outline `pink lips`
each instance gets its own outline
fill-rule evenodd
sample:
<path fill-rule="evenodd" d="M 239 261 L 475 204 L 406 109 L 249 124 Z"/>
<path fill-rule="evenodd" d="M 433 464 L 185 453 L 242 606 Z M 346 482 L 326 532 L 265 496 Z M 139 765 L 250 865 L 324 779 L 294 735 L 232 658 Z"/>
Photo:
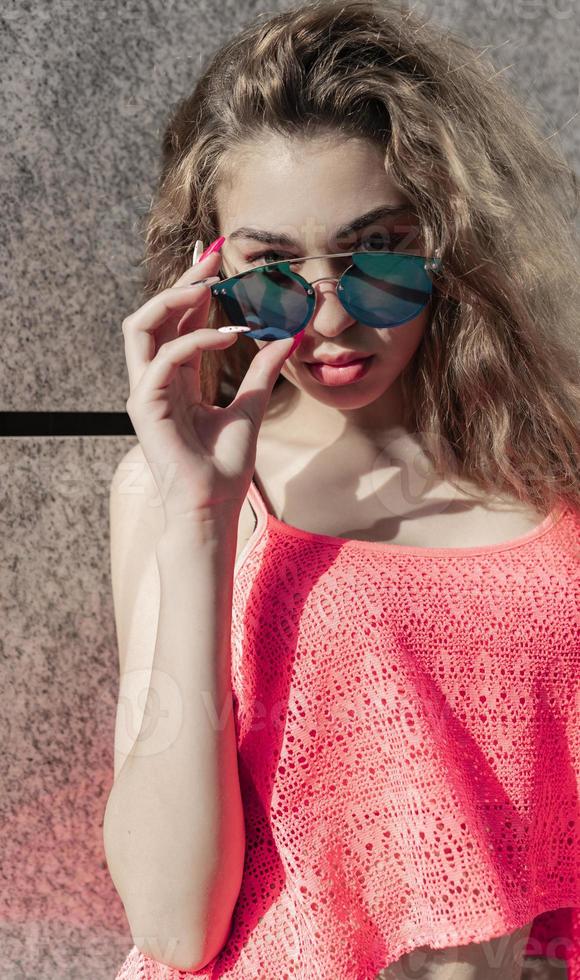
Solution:
<path fill-rule="evenodd" d="M 368 371 L 374 359 L 373 355 L 369 356 L 338 365 L 321 362 L 311 363 L 306 363 L 306 367 L 314 378 L 322 384 L 330 386 L 345 385 L 360 380 Z"/>
<path fill-rule="evenodd" d="M 321 358 L 307 363 L 322 364 L 326 364 L 337 367 L 357 362 L 361 360 L 366 359 L 372 355 L 363 354 L 359 355 L 344 355 L 343 357 L 339 357 L 335 359 L 330 358 L 328 359 Z"/>

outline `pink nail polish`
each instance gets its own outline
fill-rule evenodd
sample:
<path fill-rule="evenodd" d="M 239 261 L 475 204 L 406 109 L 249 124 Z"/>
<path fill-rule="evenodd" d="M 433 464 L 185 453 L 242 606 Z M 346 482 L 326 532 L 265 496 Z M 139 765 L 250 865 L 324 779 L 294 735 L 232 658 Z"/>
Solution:
<path fill-rule="evenodd" d="M 287 355 L 286 359 L 292 355 L 292 354 L 300 344 L 304 338 L 305 330 L 303 330 L 297 334 L 295 338 L 291 348 Z"/>
<path fill-rule="evenodd" d="M 201 255 L 198 260 L 199 263 L 209 255 L 219 250 L 222 246 L 225 241 L 225 236 L 221 236 L 209 245 L 207 249 Z"/>

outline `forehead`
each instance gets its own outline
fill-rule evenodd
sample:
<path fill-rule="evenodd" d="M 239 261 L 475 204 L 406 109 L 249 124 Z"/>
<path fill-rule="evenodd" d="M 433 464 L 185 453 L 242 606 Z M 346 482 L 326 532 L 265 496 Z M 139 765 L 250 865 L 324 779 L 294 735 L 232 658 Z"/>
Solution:
<path fill-rule="evenodd" d="M 217 186 L 216 201 L 220 231 L 226 235 L 239 226 L 252 224 L 271 228 L 301 238 L 307 228 L 330 232 L 350 219 L 381 204 L 404 205 L 409 200 L 385 170 L 383 148 L 363 139 L 345 138 L 334 135 L 307 140 L 291 140 L 275 136 L 257 144 L 249 144 L 231 153 L 226 160 L 226 177 Z"/>

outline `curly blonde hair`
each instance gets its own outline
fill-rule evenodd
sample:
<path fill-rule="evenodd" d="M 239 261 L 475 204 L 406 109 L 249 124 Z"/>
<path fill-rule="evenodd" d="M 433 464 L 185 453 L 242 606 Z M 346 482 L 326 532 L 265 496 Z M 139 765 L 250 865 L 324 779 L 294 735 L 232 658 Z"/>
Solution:
<path fill-rule="evenodd" d="M 506 494 L 546 515 L 563 505 L 580 511 L 578 309 L 580 252 L 573 222 L 578 210 L 578 176 L 540 130 L 532 114 L 508 88 L 493 64 L 462 38 L 428 23 L 389 0 L 324 0 L 258 18 L 213 54 L 191 94 L 177 104 L 165 129 L 159 183 L 147 218 L 145 257 L 147 296 L 172 285 L 190 264 L 193 242 L 217 239 L 216 186 L 231 179 L 231 165 L 237 151 L 275 135 L 304 138 L 330 134 L 369 139 L 384 150 L 385 168 L 414 205 L 427 255 L 440 248 L 444 266 L 434 277 L 432 316 L 420 344 L 401 377 L 408 430 L 419 433 L 435 471 L 449 481 L 468 481 L 485 495 Z M 225 405 L 234 394 L 257 348 L 242 341 L 226 351 L 203 353 L 201 370 L 203 396 L 211 404 Z M 216 304 L 210 312 L 209 327 L 228 322 Z"/>

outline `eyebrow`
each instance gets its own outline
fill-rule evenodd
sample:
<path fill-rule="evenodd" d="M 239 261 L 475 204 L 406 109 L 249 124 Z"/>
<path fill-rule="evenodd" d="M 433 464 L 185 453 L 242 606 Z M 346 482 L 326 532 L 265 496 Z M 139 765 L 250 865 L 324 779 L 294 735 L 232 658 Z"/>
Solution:
<path fill-rule="evenodd" d="M 377 207 L 371 210 L 336 229 L 333 238 L 338 239 L 351 233 L 361 230 L 380 219 L 414 211 L 412 204 L 408 203 L 403 205 L 385 205 Z M 282 233 L 276 233 L 247 226 L 241 226 L 226 237 L 230 241 L 244 238 L 254 240 L 266 244 L 279 244 L 298 248 L 299 244 L 289 236 Z"/>

